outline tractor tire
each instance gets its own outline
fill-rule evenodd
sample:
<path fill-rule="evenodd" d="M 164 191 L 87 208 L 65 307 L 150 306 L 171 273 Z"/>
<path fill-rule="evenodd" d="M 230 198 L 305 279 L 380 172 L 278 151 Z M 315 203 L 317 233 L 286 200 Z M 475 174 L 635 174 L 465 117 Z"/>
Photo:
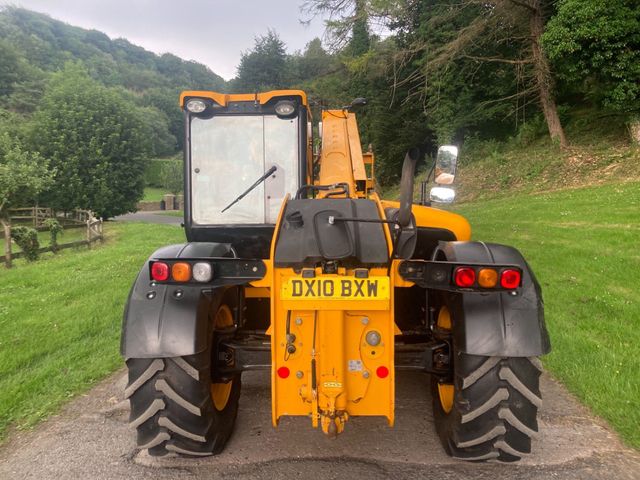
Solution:
<path fill-rule="evenodd" d="M 454 355 L 454 369 L 453 384 L 447 384 L 432 376 L 432 387 L 433 407 L 436 430 L 447 453 L 456 458 L 469 461 L 482 461 L 492 459 L 505 462 L 512 462 L 531 452 L 531 438 L 537 434 L 537 411 L 542 402 L 539 387 L 539 379 L 542 369 L 541 361 L 536 357 L 524 358 L 489 357 L 463 354 L 459 352 Z"/>
<path fill-rule="evenodd" d="M 171 452 L 191 456 L 209 456 L 221 453 L 232 433 L 237 415 L 241 388 L 240 374 L 227 383 L 212 383 L 211 368 L 211 341 L 207 350 L 198 354 L 180 357 L 147 359 L 133 358 L 127 360 L 129 382 L 125 390 L 125 398 L 129 398 L 131 407 L 130 425 L 136 428 L 138 448 L 147 450 L 151 456 L 162 456 Z M 217 314 L 219 320 L 221 311 L 226 322 L 230 313 L 229 307 L 223 304 Z"/>

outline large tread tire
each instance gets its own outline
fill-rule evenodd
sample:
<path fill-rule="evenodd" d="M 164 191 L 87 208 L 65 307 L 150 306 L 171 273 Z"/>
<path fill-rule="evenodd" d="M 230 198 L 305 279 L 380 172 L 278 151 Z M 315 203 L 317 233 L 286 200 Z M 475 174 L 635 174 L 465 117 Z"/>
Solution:
<path fill-rule="evenodd" d="M 456 353 L 454 360 L 454 397 L 452 409 L 448 413 L 444 411 L 438 393 L 438 379 L 432 377 L 432 391 L 434 415 L 437 432 L 447 453 L 456 458 L 469 461 L 481 461 L 493 459 L 506 462 L 512 462 L 531 452 L 531 438 L 538 433 L 537 412 L 542 402 L 539 387 L 539 379 L 542 369 L 541 362 L 537 357 L 521 358 L 486 357 Z"/>
<path fill-rule="evenodd" d="M 147 449 L 151 456 L 161 456 L 172 452 L 194 456 L 216 455 L 222 451 L 232 432 L 237 414 L 241 387 L 239 376 L 233 380 L 229 400 L 222 410 L 215 409 L 210 390 L 211 381 L 209 351 L 200 354 L 182 357 L 147 359 L 128 359 L 129 382 L 124 394 L 131 403 L 130 425 L 137 429 L 137 444 L 140 449 Z"/>

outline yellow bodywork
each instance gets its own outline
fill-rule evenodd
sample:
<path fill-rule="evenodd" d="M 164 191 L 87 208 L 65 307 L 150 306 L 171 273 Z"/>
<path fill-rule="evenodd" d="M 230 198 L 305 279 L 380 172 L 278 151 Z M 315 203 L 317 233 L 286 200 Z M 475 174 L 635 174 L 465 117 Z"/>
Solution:
<path fill-rule="evenodd" d="M 298 271 L 288 268 L 275 268 L 273 261 L 277 238 L 288 197 L 283 203 L 273 238 L 266 276 L 246 291 L 255 297 L 270 294 L 271 322 L 268 333 L 271 337 L 272 421 L 275 427 L 282 416 L 309 416 L 314 427 L 320 426 L 326 434 L 335 435 L 343 431 L 346 422 L 351 415 L 385 417 L 390 426 L 394 424 L 395 379 L 394 356 L 394 335 L 401 333 L 394 321 L 394 288 L 413 286 L 394 273 L 388 275 L 387 268 L 371 268 L 367 273 L 367 285 L 376 284 L 375 298 L 352 296 L 337 299 L 328 294 L 340 288 L 357 289 L 356 272 L 342 268 L 332 275 L 323 274 L 320 268 Z M 355 115 L 342 110 L 329 110 L 322 113 L 323 128 L 322 151 L 319 160 L 318 185 L 348 184 L 350 198 L 367 198 L 376 202 L 381 219 L 385 217 L 384 208 L 397 207 L 397 202 L 381 201 L 373 190 L 373 152 L 362 152 Z M 463 217 L 432 208 L 416 206 L 413 210 L 417 224 L 449 229 L 460 240 L 469 240 L 470 226 Z M 389 226 L 385 223 L 384 230 L 389 254 L 393 251 Z M 379 336 L 379 343 L 372 345 L 366 338 L 372 331 Z M 310 288 L 314 293 L 310 296 L 296 295 L 298 288 Z M 394 260 L 390 272 L 396 272 L 399 260 Z M 324 191 L 318 197 L 327 196 Z"/>

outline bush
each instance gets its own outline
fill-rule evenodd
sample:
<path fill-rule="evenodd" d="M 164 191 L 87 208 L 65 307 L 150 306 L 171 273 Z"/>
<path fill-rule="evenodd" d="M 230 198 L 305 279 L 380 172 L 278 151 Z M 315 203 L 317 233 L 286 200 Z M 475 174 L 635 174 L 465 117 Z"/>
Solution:
<path fill-rule="evenodd" d="M 165 186 L 163 182 L 163 170 L 167 164 L 178 164 L 182 169 L 182 163 L 180 159 L 176 158 L 172 158 L 168 159 L 155 159 L 148 161 L 144 176 L 145 178 L 145 185 L 153 187 L 162 188 Z"/>
<path fill-rule="evenodd" d="M 40 247 L 37 232 L 34 228 L 22 226 L 12 227 L 11 236 L 24 253 L 25 258 L 29 261 L 36 261 L 39 257 L 39 249 Z"/>
<path fill-rule="evenodd" d="M 50 233 L 50 247 L 54 253 L 58 251 L 58 245 L 57 238 L 60 233 L 61 235 L 63 231 L 63 227 L 57 219 L 53 218 L 49 218 L 44 221 L 44 225 L 49 229 Z"/>

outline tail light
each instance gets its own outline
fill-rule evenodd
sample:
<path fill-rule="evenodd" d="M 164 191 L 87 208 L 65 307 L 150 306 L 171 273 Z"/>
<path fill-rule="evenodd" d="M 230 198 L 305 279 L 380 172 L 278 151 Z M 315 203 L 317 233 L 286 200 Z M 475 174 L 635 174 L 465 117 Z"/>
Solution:
<path fill-rule="evenodd" d="M 496 286 L 498 282 L 498 273 L 495 269 L 487 268 L 483 268 L 479 270 L 478 277 L 478 283 L 481 287 L 486 288 L 492 288 Z"/>
<path fill-rule="evenodd" d="M 151 266 L 151 276 L 154 281 L 164 281 L 168 280 L 169 276 L 169 267 L 167 263 L 161 262 L 154 262 Z"/>
<path fill-rule="evenodd" d="M 517 270 L 513 269 L 506 269 L 501 272 L 500 283 L 503 288 L 508 289 L 515 289 L 519 287 L 521 282 L 521 272 Z"/>
<path fill-rule="evenodd" d="M 188 282 L 191 278 L 191 267 L 188 263 L 184 262 L 178 262 L 173 264 L 171 271 L 172 277 L 174 281 L 179 282 Z"/>
<path fill-rule="evenodd" d="M 454 274 L 454 279 L 455 283 L 458 287 L 467 288 L 472 286 L 475 282 L 476 278 L 476 274 L 474 269 L 470 267 L 457 267 Z"/>

